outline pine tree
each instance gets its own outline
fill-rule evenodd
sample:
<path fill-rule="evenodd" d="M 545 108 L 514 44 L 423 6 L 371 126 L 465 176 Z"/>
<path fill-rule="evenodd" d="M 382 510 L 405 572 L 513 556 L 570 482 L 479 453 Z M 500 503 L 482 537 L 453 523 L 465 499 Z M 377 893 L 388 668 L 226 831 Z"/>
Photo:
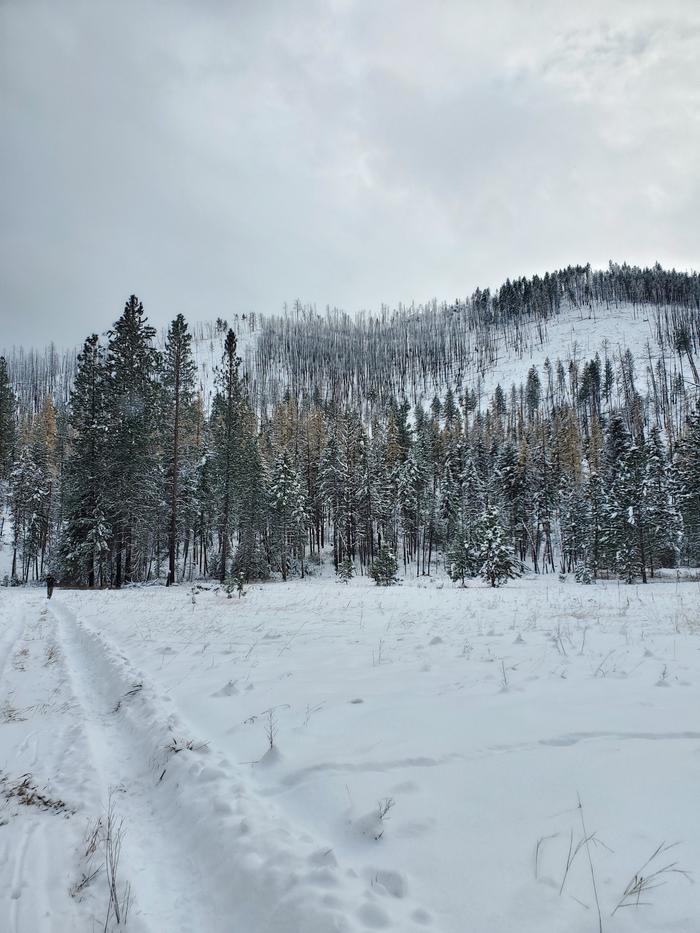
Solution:
<path fill-rule="evenodd" d="M 675 452 L 674 463 L 674 487 L 676 501 L 684 524 L 684 550 L 687 563 L 696 565 L 700 563 L 700 402 L 695 411 L 688 416 L 684 434 Z"/>
<path fill-rule="evenodd" d="M 644 482 L 645 454 L 644 449 L 636 445 L 620 421 L 616 418 L 611 424 L 607 441 L 608 455 L 607 485 L 604 512 L 605 516 L 605 529 L 603 540 L 612 568 L 630 584 L 639 575 L 646 584 L 646 574 L 648 543 L 648 516 Z"/>
<path fill-rule="evenodd" d="M 379 437 L 370 440 L 363 431 L 360 452 L 360 479 L 357 490 L 357 505 L 359 530 L 359 553 L 361 567 L 372 562 L 375 555 L 375 526 L 379 540 L 383 530 L 386 535 L 390 512 L 390 486 L 385 462 L 383 456 L 384 452 Z"/>
<path fill-rule="evenodd" d="M 476 533 L 480 526 L 481 517 L 483 513 L 485 504 L 484 497 L 484 485 L 477 471 L 473 458 L 469 455 L 465 461 L 460 477 L 461 491 L 460 526 L 463 533 L 466 537 L 467 543 L 473 548 Z"/>
<path fill-rule="evenodd" d="M 584 490 L 571 476 L 565 476 L 561 480 L 559 498 L 559 514 L 561 534 L 561 573 L 571 572 L 582 562 L 591 570 L 590 557 L 587 553 L 586 543 L 589 538 L 589 516 L 588 505 Z"/>
<path fill-rule="evenodd" d="M 107 449 L 111 441 L 108 426 L 108 389 L 105 356 L 96 334 L 86 340 L 78 359 L 78 367 L 71 396 L 69 421 L 72 434 L 71 445 L 65 472 L 64 492 L 67 520 L 61 536 L 61 574 L 68 580 L 95 586 L 95 564 L 98 559 L 101 568 L 111 543 L 111 530 L 105 514 L 104 504 L 107 498 Z"/>
<path fill-rule="evenodd" d="M 362 474 L 362 455 L 363 433 L 361 423 L 355 413 L 348 412 L 336 421 L 321 461 L 319 479 L 322 498 L 328 508 L 333 528 L 334 565 L 336 569 L 347 553 L 354 559 L 357 545 L 358 515 L 361 496 Z"/>
<path fill-rule="evenodd" d="M 536 367 L 532 366 L 528 373 L 526 388 L 526 399 L 529 419 L 532 420 L 540 405 L 541 393 L 541 385 L 539 376 Z"/>
<path fill-rule="evenodd" d="M 286 581 L 289 569 L 289 550 L 291 545 L 293 555 L 300 555 L 301 559 L 302 577 L 304 573 L 304 542 L 308 521 L 308 507 L 305 493 L 298 474 L 287 452 L 283 451 L 276 459 L 271 471 L 269 495 L 271 513 L 274 525 L 274 531 L 278 552 L 278 558 L 283 580 Z"/>
<path fill-rule="evenodd" d="M 163 375 L 165 419 L 168 435 L 165 439 L 165 445 L 168 452 L 167 476 L 169 489 L 168 570 L 168 585 L 177 581 L 177 568 L 176 563 L 179 540 L 178 512 L 182 490 L 182 478 L 195 451 L 194 442 L 194 427 L 196 415 L 195 402 L 195 366 L 192 358 L 191 339 L 187 324 L 182 314 L 178 314 L 171 324 L 168 332 L 165 349 Z"/>
<path fill-rule="evenodd" d="M 675 567 L 677 563 L 683 531 L 683 523 L 681 517 L 672 500 L 668 461 L 659 429 L 655 426 L 651 429 L 646 449 L 643 482 L 643 490 L 648 530 L 648 559 L 652 577 L 655 567 Z"/>
<path fill-rule="evenodd" d="M 492 488 L 497 500 L 500 504 L 503 516 L 507 524 L 510 540 L 514 542 L 521 541 L 525 531 L 526 497 L 526 468 L 521 462 L 514 444 L 510 441 L 506 441 L 501 447 L 498 453 L 492 480 Z M 523 547 L 521 543 L 520 549 L 522 554 Z"/>
<path fill-rule="evenodd" d="M 454 473 L 452 463 L 449 457 L 445 460 L 440 485 L 439 510 L 443 528 L 443 540 L 450 542 L 453 538 L 458 524 L 460 513 L 460 500 L 458 480 Z"/>
<path fill-rule="evenodd" d="M 521 573 L 520 565 L 515 556 L 512 549 L 505 541 L 505 534 L 498 511 L 495 507 L 491 506 L 486 511 L 483 517 L 480 538 L 479 560 L 480 564 L 480 573 L 483 579 L 493 587 L 499 586 L 511 579 L 517 578 Z"/>
<path fill-rule="evenodd" d="M 453 582 L 460 582 L 464 586 L 466 577 L 474 577 L 480 570 L 479 555 L 468 534 L 460 526 L 451 540 L 447 554 L 447 564 L 448 574 Z"/>
<path fill-rule="evenodd" d="M 425 479 L 424 465 L 415 450 L 411 449 L 405 462 L 398 472 L 397 497 L 400 510 L 404 542 L 404 565 L 419 553 L 419 540 L 422 521 L 422 508 Z M 416 573 L 420 572 L 419 559 Z"/>
<path fill-rule="evenodd" d="M 396 575 L 398 567 L 396 559 L 392 551 L 387 547 L 383 546 L 371 566 L 370 575 L 378 586 L 389 586 L 394 585 L 397 581 Z"/>
<path fill-rule="evenodd" d="M 39 411 L 33 421 L 30 434 L 29 443 L 32 457 L 45 480 L 46 494 L 39 519 L 38 536 L 38 553 L 39 565 L 38 574 L 43 575 L 46 561 L 51 559 L 53 544 L 53 532 L 58 523 L 60 512 L 60 465 L 58 457 L 58 435 L 56 411 L 51 394 L 47 394 L 44 398 Z"/>
<path fill-rule="evenodd" d="M 216 494 L 219 531 L 219 559 L 218 570 L 220 582 L 225 582 L 229 568 L 229 559 L 234 523 L 236 469 L 239 463 L 240 441 L 241 389 L 239 379 L 240 360 L 237 356 L 237 341 L 233 330 L 229 329 L 225 340 L 222 366 L 218 373 L 218 390 L 213 402 L 211 419 L 212 461 Z"/>
<path fill-rule="evenodd" d="M 343 560 L 338 567 L 337 574 L 340 579 L 345 583 L 348 584 L 355 574 L 355 566 L 350 556 L 348 554 Z"/>
<path fill-rule="evenodd" d="M 575 567 L 574 573 L 576 582 L 585 585 L 589 585 L 595 582 L 595 580 L 590 568 L 584 560 L 580 560 Z"/>
<path fill-rule="evenodd" d="M 10 508 L 12 516 L 14 533 L 13 544 L 13 557 L 11 575 L 13 580 L 18 580 L 17 567 L 17 558 L 21 559 L 21 582 L 27 582 L 32 572 L 36 580 L 40 578 L 39 556 L 41 549 L 44 530 L 47 520 L 47 510 L 50 499 L 49 482 L 45 472 L 35 460 L 28 446 L 23 446 L 10 478 Z"/>
<path fill-rule="evenodd" d="M 106 497 L 107 519 L 114 532 L 115 567 L 114 580 L 116 586 L 130 582 L 134 576 L 144 577 L 150 536 L 153 532 L 159 504 L 158 439 L 161 416 L 161 396 L 158 380 L 161 358 L 153 343 L 156 331 L 147 322 L 141 302 L 133 294 L 111 332 L 107 355 L 107 392 L 109 444 L 106 471 L 109 478 Z"/>
<path fill-rule="evenodd" d="M 591 570 L 595 580 L 605 564 L 605 541 L 606 501 L 604 481 L 597 471 L 591 471 L 585 486 L 585 498 L 587 506 L 587 523 L 585 541 L 585 548 L 587 555 L 587 564 Z"/>
<path fill-rule="evenodd" d="M 260 453 L 258 440 L 254 430 L 254 416 L 244 402 L 241 407 L 240 428 L 241 432 L 239 468 L 236 472 L 234 490 L 238 504 L 238 546 L 234 558 L 234 569 L 247 582 L 256 579 L 266 579 L 269 575 L 269 561 L 263 546 L 268 519 L 269 497 L 267 487 L 267 474 Z"/>

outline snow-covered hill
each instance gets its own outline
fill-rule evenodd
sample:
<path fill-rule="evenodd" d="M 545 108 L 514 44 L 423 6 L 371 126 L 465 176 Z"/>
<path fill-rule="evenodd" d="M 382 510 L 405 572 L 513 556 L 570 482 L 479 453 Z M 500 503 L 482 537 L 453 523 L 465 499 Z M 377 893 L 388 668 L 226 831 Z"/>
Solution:
<path fill-rule="evenodd" d="M 443 396 L 448 387 L 458 390 L 473 390 L 485 405 L 498 385 L 505 391 L 525 383 L 530 368 L 534 366 L 541 373 L 547 360 L 554 366 L 559 360 L 567 370 L 571 362 L 582 365 L 597 356 L 603 361 L 609 358 L 615 366 L 627 351 L 632 352 L 642 376 L 648 365 L 654 365 L 664 354 L 671 368 L 686 376 L 686 368 L 670 346 L 661 337 L 665 321 L 665 309 L 623 303 L 612 305 L 601 302 L 593 302 L 585 306 L 565 302 L 557 314 L 548 320 L 523 319 L 520 323 L 517 345 L 502 333 L 494 333 L 492 359 L 476 353 L 471 362 L 461 368 L 450 366 L 448 374 L 419 388 L 416 399 L 429 403 L 434 395 Z M 215 388 L 215 372 L 221 361 L 225 331 L 207 322 L 193 326 L 193 347 L 204 397 L 208 401 Z M 251 319 L 236 317 L 227 323 L 236 331 L 243 371 L 254 387 L 260 381 L 260 363 L 258 343 L 264 318 Z M 289 374 L 283 365 L 277 364 L 273 369 L 274 379 L 278 384 L 275 396 L 280 396 L 289 384 Z M 643 377 L 639 387 L 645 389 Z"/>
<path fill-rule="evenodd" d="M 481 390 L 481 394 L 489 397 L 499 383 L 504 390 L 525 383 L 530 367 L 535 366 L 541 372 L 547 359 L 554 365 L 558 360 L 567 365 L 572 361 L 582 363 L 593 359 L 597 353 L 602 360 L 609 358 L 617 361 L 628 349 L 640 361 L 657 360 L 661 351 L 654 312 L 627 304 L 611 307 L 599 303 L 587 307 L 565 306 L 554 318 L 542 323 L 531 321 L 523 347 L 510 348 L 504 338 L 500 338 L 497 358 L 482 377 L 472 369 L 464 380 L 467 384 L 474 382 Z"/>

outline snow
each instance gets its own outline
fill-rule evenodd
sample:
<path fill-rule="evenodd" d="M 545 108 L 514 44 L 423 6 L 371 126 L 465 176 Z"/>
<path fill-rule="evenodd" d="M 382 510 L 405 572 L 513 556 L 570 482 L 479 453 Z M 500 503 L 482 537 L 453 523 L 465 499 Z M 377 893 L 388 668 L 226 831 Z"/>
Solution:
<path fill-rule="evenodd" d="M 142 587 L 100 592 L 57 590 L 49 603 L 37 588 L 0 589 L 0 928 L 11 933 L 102 929 L 108 902 L 104 871 L 72 897 L 68 892 L 101 858 L 102 844 L 87 858 L 85 834 L 111 801 L 125 831 L 118 884 L 131 883 L 132 901 L 126 929 L 139 933 L 206 931 L 313 933 L 383 929 L 539 933 L 544 930 L 588 933 L 599 929 L 591 863 L 605 932 L 697 930 L 700 859 L 700 722 L 700 583 L 666 578 L 644 586 L 563 584 L 553 577 L 519 579 L 496 591 L 476 582 L 464 589 L 439 579 L 406 580 L 401 587 L 378 588 L 361 577 L 346 585 L 325 577 L 250 586 L 241 599 L 217 589 Z M 642 874 L 670 865 L 693 874 L 665 871 L 637 905 L 616 908 L 629 882 L 662 842 L 675 847 L 658 855 Z M 26 775 L 50 807 L 8 793 Z M 589 840 L 574 857 L 560 894 L 571 838 L 574 851 L 582 836 L 582 816 Z"/>
<path fill-rule="evenodd" d="M 629 303 L 610 305 L 596 301 L 587 306 L 575 306 L 563 301 L 560 311 L 550 319 L 540 321 L 525 317 L 519 323 L 524 338 L 520 348 L 509 345 L 503 335 L 495 335 L 498 351 L 497 359 L 481 375 L 475 361 L 466 367 L 460 381 L 463 386 L 476 389 L 487 403 L 498 384 L 507 392 L 513 384 L 525 383 L 530 366 L 537 366 L 541 375 L 546 358 L 554 365 L 559 359 L 566 364 L 573 358 L 580 363 L 590 361 L 598 353 L 603 361 L 606 355 L 616 362 L 628 348 L 637 360 L 640 374 L 648 359 L 647 346 L 654 362 L 660 354 L 657 333 L 657 315 L 662 312 L 647 306 L 635 306 Z M 214 374 L 221 361 L 226 330 L 216 331 L 211 324 L 193 324 L 193 353 L 199 373 L 199 382 L 207 403 L 214 388 Z M 238 354 L 242 361 L 242 371 L 256 379 L 258 375 L 256 354 L 263 318 L 259 315 L 253 319 L 234 317 L 230 323 L 237 335 Z M 289 381 L 289 375 L 283 367 L 273 365 L 272 369 L 284 385 Z M 429 402 L 435 394 L 435 386 L 430 386 L 422 401 Z M 442 395 L 447 387 L 442 385 L 437 394 Z M 453 372 L 451 382 L 457 381 L 457 375 Z"/>
<path fill-rule="evenodd" d="M 564 304 L 558 314 L 543 322 L 530 321 L 523 324 L 529 336 L 521 353 L 508 345 L 500 336 L 498 359 L 486 373 L 480 384 L 482 395 L 489 399 L 499 383 L 506 393 L 513 384 L 517 386 L 525 383 L 529 369 L 536 365 L 541 377 L 546 359 L 554 365 L 560 359 L 568 370 L 568 361 L 576 360 L 580 363 L 592 360 L 598 352 L 602 361 L 607 356 L 617 362 L 628 348 L 637 361 L 640 375 L 648 359 L 647 346 L 655 363 L 660 354 L 654 309 L 625 303 L 609 307 L 600 302 L 580 307 Z M 479 377 L 470 372 L 464 380 L 467 385 L 473 385 Z"/>

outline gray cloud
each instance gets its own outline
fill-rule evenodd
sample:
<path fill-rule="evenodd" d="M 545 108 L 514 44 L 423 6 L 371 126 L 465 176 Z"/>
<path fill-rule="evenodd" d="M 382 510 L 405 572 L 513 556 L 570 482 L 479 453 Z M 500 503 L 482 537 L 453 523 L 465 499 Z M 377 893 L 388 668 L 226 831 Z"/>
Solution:
<path fill-rule="evenodd" d="M 0 201 L 0 346 L 15 342 L 71 344 L 113 322 L 129 292 L 137 291 L 156 325 L 182 311 L 193 320 L 252 310 L 274 312 L 296 298 L 350 309 L 462 295 L 505 278 L 587 260 L 603 265 L 609 258 L 697 267 L 700 128 L 700 7 L 694 2 L 623 0 L 582 4 L 507 2 L 322 2 L 89 2 L 6 0 L 0 3 Z"/>

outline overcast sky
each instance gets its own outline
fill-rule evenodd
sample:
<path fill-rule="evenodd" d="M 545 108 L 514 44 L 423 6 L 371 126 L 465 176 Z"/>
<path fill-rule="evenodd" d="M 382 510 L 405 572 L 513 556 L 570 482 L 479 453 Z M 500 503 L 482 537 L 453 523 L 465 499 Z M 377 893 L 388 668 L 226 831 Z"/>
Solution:
<path fill-rule="evenodd" d="M 700 236 L 700 3 L 695 0 L 554 0 L 460 0 L 382 0 L 129 2 L 0 0 L 0 344 L 72 344 L 111 325 L 131 291 L 139 294 L 153 323 L 163 325 L 180 311 L 194 321 L 248 311 L 275 312 L 294 299 L 353 310 L 431 299 L 451 299 L 511 277 L 587 261 L 602 267 L 610 259 L 698 268 Z"/>

